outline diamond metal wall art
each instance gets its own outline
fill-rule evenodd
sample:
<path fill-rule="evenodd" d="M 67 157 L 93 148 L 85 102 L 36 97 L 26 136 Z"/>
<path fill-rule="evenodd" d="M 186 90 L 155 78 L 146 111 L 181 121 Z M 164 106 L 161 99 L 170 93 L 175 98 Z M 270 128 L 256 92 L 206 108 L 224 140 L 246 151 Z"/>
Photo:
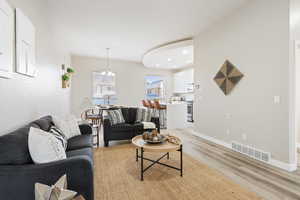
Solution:
<path fill-rule="evenodd" d="M 219 71 L 214 78 L 214 80 L 226 96 L 227 95 L 228 95 L 242 78 L 243 78 L 244 75 L 229 61 L 227 59 Z"/>

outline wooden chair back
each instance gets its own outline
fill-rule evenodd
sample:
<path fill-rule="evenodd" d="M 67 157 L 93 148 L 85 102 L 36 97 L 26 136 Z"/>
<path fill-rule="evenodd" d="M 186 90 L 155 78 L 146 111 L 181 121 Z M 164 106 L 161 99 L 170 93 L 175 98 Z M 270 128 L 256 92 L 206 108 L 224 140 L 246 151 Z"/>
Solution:
<path fill-rule="evenodd" d="M 154 108 L 154 105 L 151 100 L 147 100 L 148 103 L 150 108 Z"/>
<path fill-rule="evenodd" d="M 143 106 L 149 108 L 147 107 L 151 107 L 150 106 L 146 100 L 142 100 L 142 102 Z"/>

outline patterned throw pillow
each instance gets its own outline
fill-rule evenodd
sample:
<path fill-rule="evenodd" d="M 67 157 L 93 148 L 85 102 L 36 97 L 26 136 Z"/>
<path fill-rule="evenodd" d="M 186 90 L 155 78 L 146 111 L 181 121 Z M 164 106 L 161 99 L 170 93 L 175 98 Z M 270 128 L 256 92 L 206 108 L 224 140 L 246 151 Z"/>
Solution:
<path fill-rule="evenodd" d="M 125 123 L 125 121 L 121 110 L 119 109 L 117 110 L 108 110 L 107 113 L 108 118 L 110 121 L 111 125 L 119 124 L 124 123 Z"/>
<path fill-rule="evenodd" d="M 138 107 L 137 113 L 136 122 L 151 122 L 152 115 L 152 111 L 151 109 L 139 108 Z"/>
<path fill-rule="evenodd" d="M 28 146 L 30 155 L 33 161 L 38 164 L 45 163 L 66 159 L 66 153 L 60 142 L 50 133 L 37 128 L 31 127 L 29 132 L 28 141 Z"/>
<path fill-rule="evenodd" d="M 51 126 L 50 131 L 48 132 L 53 133 L 51 134 L 55 136 L 53 137 L 55 137 L 60 141 L 62 145 L 65 150 L 67 149 L 67 137 L 64 135 L 62 131 L 55 126 Z"/>
<path fill-rule="evenodd" d="M 80 129 L 79 128 L 78 123 L 75 117 L 73 116 L 69 116 L 62 118 L 53 116 L 53 121 L 56 127 L 58 127 L 64 134 L 67 138 L 68 139 L 69 139 L 76 136 L 81 135 Z"/>

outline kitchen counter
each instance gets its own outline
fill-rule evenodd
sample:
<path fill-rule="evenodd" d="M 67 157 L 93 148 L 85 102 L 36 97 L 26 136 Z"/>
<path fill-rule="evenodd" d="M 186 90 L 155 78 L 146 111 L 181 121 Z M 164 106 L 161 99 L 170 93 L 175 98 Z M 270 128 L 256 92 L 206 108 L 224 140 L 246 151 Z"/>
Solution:
<path fill-rule="evenodd" d="M 188 125 L 187 120 L 187 104 L 188 103 L 184 102 L 177 103 L 167 104 L 167 129 L 180 129 L 187 128 Z"/>

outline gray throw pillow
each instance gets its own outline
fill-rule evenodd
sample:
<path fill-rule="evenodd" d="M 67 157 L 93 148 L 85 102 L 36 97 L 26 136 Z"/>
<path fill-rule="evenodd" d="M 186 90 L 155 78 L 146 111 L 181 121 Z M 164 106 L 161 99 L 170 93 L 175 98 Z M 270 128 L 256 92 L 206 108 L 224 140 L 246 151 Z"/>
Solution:
<path fill-rule="evenodd" d="M 51 126 L 50 131 L 48 132 L 52 133 L 52 135 L 58 139 L 62 145 L 65 150 L 67 149 L 67 138 L 60 129 L 55 126 Z"/>
<path fill-rule="evenodd" d="M 111 125 L 119 124 L 124 123 L 125 123 L 125 121 L 121 110 L 119 109 L 117 110 L 108 110 L 107 113 L 108 118 L 110 121 Z"/>
<path fill-rule="evenodd" d="M 137 113 L 136 122 L 151 122 L 152 116 L 152 110 L 150 109 L 142 108 L 138 108 Z"/>

